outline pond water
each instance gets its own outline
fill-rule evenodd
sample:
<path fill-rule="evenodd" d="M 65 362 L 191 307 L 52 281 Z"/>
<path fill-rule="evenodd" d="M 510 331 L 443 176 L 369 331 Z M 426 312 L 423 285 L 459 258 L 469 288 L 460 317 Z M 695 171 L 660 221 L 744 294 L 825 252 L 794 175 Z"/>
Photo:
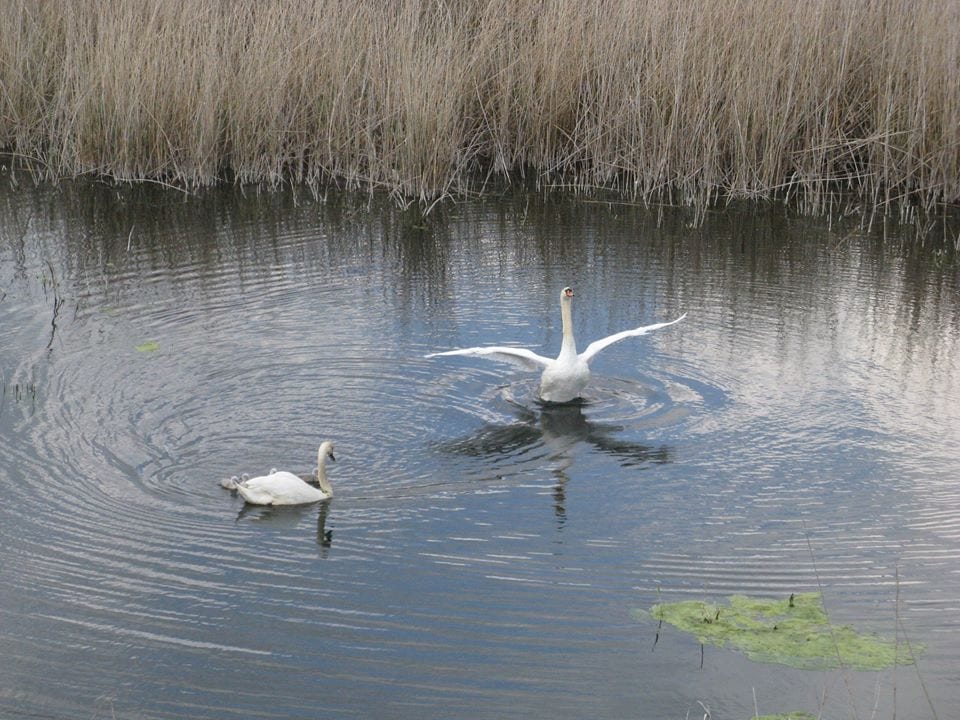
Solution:
<path fill-rule="evenodd" d="M 377 199 L 218 190 L 187 197 L 172 190 L 70 184 L 2 190 L 0 207 L 0 716 L 16 718 L 436 718 L 678 718 L 804 711 L 831 717 L 948 717 L 960 700 L 960 286 L 954 256 L 848 221 L 800 218 L 780 208 L 730 208 L 694 225 L 687 213 L 522 194 L 440 207 L 426 218 Z M 820 590 L 831 620 L 898 641 L 919 663 L 878 671 L 813 671 L 754 663 L 735 650 L 712 647 L 635 613 L 663 600 L 721 600 L 736 593 L 773 598 Z M 423 358 L 426 353 L 471 345 L 515 343 L 552 356 L 560 346 L 559 293 L 566 284 L 576 289 L 572 319 L 580 345 L 620 330 L 688 315 L 680 324 L 612 346 L 597 357 L 582 405 L 545 407 L 536 400 L 537 375 L 477 358 Z M 330 503 L 285 509 L 251 508 L 219 485 L 220 478 L 279 467 L 308 472 L 325 437 L 337 442 Z"/>

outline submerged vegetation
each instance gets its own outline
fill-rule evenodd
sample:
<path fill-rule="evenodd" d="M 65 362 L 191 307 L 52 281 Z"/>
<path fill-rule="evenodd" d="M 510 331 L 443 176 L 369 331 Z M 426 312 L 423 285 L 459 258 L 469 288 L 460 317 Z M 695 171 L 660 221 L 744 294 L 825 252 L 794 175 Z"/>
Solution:
<path fill-rule="evenodd" d="M 649 612 L 649 617 L 666 622 L 695 636 L 702 645 L 710 644 L 721 647 L 728 645 L 745 653 L 750 659 L 758 662 L 775 663 L 803 669 L 821 669 L 842 667 L 860 670 L 878 670 L 900 664 L 913 664 L 913 656 L 893 641 L 858 633 L 850 627 L 832 625 L 823 607 L 820 592 L 793 595 L 783 600 L 766 600 L 737 595 L 730 597 L 728 605 L 716 605 L 699 601 L 686 601 L 656 604 Z"/>
<path fill-rule="evenodd" d="M 784 197 L 811 211 L 827 210 L 841 193 L 866 207 L 897 209 L 904 215 L 960 201 L 960 4 L 921 0 L 644 0 L 404 0 L 395 3 L 378 0 L 150 0 L 13 0 L 0 6 L 0 146 L 52 177 L 91 173 L 129 180 L 153 179 L 191 187 L 229 177 L 241 182 L 305 182 L 316 188 L 332 182 L 385 188 L 426 203 L 445 194 L 479 189 L 490 178 L 517 178 L 582 190 L 608 188 L 640 200 L 705 206 L 719 197 Z"/>

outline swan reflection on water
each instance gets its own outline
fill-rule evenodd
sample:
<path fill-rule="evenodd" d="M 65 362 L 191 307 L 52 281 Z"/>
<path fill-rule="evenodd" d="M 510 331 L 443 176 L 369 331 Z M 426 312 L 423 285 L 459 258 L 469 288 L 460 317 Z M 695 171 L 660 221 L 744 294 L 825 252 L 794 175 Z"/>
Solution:
<path fill-rule="evenodd" d="M 544 450 L 536 455 L 553 460 L 564 459 L 565 454 L 580 442 L 591 445 L 598 451 L 618 457 L 624 467 L 652 463 L 665 463 L 670 461 L 670 448 L 665 445 L 656 446 L 619 439 L 615 436 L 626 428 L 622 425 L 589 420 L 582 410 L 589 405 L 583 402 L 561 404 L 537 403 L 536 408 L 514 405 L 515 422 L 507 424 L 487 423 L 469 436 L 439 443 L 439 448 L 447 452 L 475 457 L 521 455 L 538 447 Z"/>
<path fill-rule="evenodd" d="M 326 501 L 313 505 L 283 506 L 261 506 L 244 503 L 236 516 L 235 522 L 240 522 L 244 517 L 259 523 L 263 523 L 268 527 L 275 529 L 285 529 L 297 527 L 303 518 L 317 509 L 316 543 L 324 549 L 329 549 L 332 545 L 333 531 L 326 528 L 329 511 L 332 501 Z"/>
<path fill-rule="evenodd" d="M 437 448 L 443 452 L 471 457 L 489 458 L 516 465 L 519 469 L 531 462 L 550 465 L 550 471 L 556 480 L 554 487 L 555 511 L 561 519 L 565 517 L 565 486 L 568 479 L 566 472 L 574 463 L 574 447 L 581 443 L 592 446 L 596 451 L 618 458 L 623 467 L 669 463 L 673 452 L 668 445 L 652 445 L 620 439 L 616 436 L 626 430 L 623 425 L 591 420 L 583 413 L 589 403 L 582 401 L 560 404 L 534 402 L 532 406 L 526 406 L 510 401 L 510 407 L 517 420 L 506 424 L 488 423 L 467 436 L 438 443 Z"/>

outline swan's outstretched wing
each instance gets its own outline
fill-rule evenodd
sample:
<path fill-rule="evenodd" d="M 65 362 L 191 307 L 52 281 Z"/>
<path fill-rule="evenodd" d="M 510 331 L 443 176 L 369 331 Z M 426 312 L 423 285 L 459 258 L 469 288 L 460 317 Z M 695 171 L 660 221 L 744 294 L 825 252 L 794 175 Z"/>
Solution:
<path fill-rule="evenodd" d="M 426 358 L 457 355 L 486 357 L 492 360 L 514 364 L 529 370 L 541 370 L 549 365 L 553 360 L 537 354 L 528 349 L 504 346 L 485 346 L 460 349 L 425 355 Z"/>
<path fill-rule="evenodd" d="M 588 362 L 597 354 L 602 350 L 608 346 L 626 338 L 643 335 L 647 333 L 679 322 L 686 317 L 686 313 L 675 320 L 668 322 L 654 324 L 620 332 L 595 341 L 589 344 L 585 350 L 581 354 L 581 358 Z"/>

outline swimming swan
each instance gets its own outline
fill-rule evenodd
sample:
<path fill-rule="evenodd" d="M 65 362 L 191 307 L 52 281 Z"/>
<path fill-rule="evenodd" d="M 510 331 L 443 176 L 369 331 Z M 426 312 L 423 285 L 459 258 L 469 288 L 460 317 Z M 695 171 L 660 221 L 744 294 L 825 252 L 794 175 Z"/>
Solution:
<path fill-rule="evenodd" d="M 542 369 L 539 396 L 541 400 L 553 403 L 564 403 L 577 399 L 590 379 L 589 362 L 604 348 L 626 338 L 643 335 L 654 330 L 674 324 L 685 318 L 686 312 L 674 321 L 648 325 L 617 333 L 593 342 L 581 353 L 577 353 L 573 331 L 571 306 L 574 293 L 571 288 L 567 287 L 561 291 L 562 344 L 560 352 L 556 359 L 547 358 L 524 348 L 501 346 L 475 347 L 428 354 L 427 358 L 455 355 L 482 356 L 498 361 L 509 362 L 531 370 Z"/>
<path fill-rule="evenodd" d="M 315 480 L 320 488 L 307 484 L 302 477 L 289 472 L 272 469 L 269 475 L 239 479 L 235 477 L 220 482 L 223 487 L 239 492 L 246 502 L 257 505 L 292 505 L 312 503 L 329 499 L 333 493 L 332 488 L 326 476 L 326 459 L 335 460 L 332 441 L 324 441 L 319 447 Z"/>

